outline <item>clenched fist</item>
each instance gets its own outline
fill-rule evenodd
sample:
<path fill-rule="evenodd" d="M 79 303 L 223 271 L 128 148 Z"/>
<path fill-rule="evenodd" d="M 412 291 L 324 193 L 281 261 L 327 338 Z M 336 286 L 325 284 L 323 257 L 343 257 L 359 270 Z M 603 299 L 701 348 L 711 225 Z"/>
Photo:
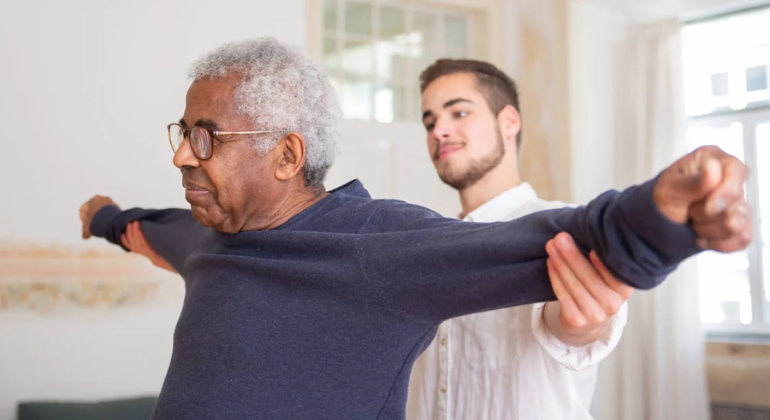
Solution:
<path fill-rule="evenodd" d="M 93 218 L 99 210 L 108 205 L 117 205 L 111 198 L 103 196 L 96 195 L 89 200 L 80 207 L 80 219 L 82 223 L 82 235 L 83 239 L 91 238 L 90 225 Z"/>
<path fill-rule="evenodd" d="M 704 146 L 685 156 L 666 169 L 658 179 L 653 195 L 654 202 L 660 211 L 669 219 L 678 223 L 690 223 L 698 237 L 698 245 L 703 249 L 715 250 L 721 252 L 731 252 L 741 250 L 748 246 L 752 237 L 752 211 L 744 195 L 744 185 L 748 176 L 748 168 L 735 157 L 714 146 Z"/>

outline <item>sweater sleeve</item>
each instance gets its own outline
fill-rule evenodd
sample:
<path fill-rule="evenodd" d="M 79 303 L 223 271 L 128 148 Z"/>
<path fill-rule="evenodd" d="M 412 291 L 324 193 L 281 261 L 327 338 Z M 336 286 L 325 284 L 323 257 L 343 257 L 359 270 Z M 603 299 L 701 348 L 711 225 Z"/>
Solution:
<path fill-rule="evenodd" d="M 615 277 L 638 289 L 650 289 L 658 285 L 685 259 L 698 253 L 694 232 L 687 226 L 672 222 L 659 212 L 652 199 L 655 180 L 622 191 L 608 191 L 585 206 L 541 211 L 507 222 L 480 224 L 443 218 L 428 210 L 402 203 L 393 202 L 372 218 L 366 232 L 357 239 L 357 251 L 364 277 L 392 308 L 415 320 L 432 322 L 472 313 L 551 300 L 555 299 L 547 271 L 545 244 L 558 233 L 564 231 L 570 233 L 583 251 L 594 250 Z M 393 231 L 391 224 L 398 224 L 403 229 Z"/>
<path fill-rule="evenodd" d="M 91 222 L 90 227 L 92 235 L 102 238 L 129 251 L 122 244 L 120 238 L 130 222 L 137 221 L 141 222 L 142 231 L 151 247 L 168 262 L 173 266 L 175 270 L 184 276 L 187 257 L 195 250 L 199 248 L 210 229 L 199 224 L 194 218 L 190 210 L 178 209 L 172 209 L 156 210 L 135 208 L 123 211 L 116 206 L 106 206 L 97 212 Z"/>

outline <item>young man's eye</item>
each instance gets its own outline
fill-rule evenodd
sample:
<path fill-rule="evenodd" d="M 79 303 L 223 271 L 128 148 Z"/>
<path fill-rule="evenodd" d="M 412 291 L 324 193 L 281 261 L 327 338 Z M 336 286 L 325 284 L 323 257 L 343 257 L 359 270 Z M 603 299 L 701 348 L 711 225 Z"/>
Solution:
<path fill-rule="evenodd" d="M 427 132 L 432 132 L 435 127 L 435 123 L 428 123 L 430 124 L 425 124 L 425 128 Z"/>
<path fill-rule="evenodd" d="M 468 112 L 466 111 L 457 111 L 455 112 L 454 113 L 454 117 L 457 118 L 461 118 L 465 116 L 467 116 Z"/>

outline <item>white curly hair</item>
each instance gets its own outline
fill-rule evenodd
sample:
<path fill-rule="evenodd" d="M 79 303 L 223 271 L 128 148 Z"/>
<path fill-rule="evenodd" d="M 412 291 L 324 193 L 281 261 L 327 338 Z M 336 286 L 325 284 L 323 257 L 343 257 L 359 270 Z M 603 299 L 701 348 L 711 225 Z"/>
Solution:
<path fill-rule="evenodd" d="M 333 88 L 325 71 L 299 50 L 268 36 L 225 44 L 197 60 L 189 71 L 189 77 L 195 80 L 225 77 L 233 73 L 244 74 L 235 91 L 235 99 L 239 114 L 247 116 L 255 123 L 255 129 L 276 130 L 284 135 L 290 132 L 298 132 L 304 136 L 307 150 L 304 172 L 309 187 L 320 187 L 336 155 L 341 111 Z M 265 153 L 275 146 L 280 137 L 254 142 L 261 152 Z"/>

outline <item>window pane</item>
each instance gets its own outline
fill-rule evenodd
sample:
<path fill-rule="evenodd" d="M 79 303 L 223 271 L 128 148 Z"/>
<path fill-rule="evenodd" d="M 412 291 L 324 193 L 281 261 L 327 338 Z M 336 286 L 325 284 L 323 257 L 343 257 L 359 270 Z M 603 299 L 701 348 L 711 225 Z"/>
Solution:
<path fill-rule="evenodd" d="M 707 323 L 720 323 L 749 324 L 752 320 L 752 316 L 750 286 L 748 269 L 749 265 L 748 255 L 746 251 L 729 254 L 724 254 L 713 252 L 705 252 L 697 257 L 701 289 L 701 321 Z"/>
<path fill-rule="evenodd" d="M 444 25 L 444 30 L 445 34 L 444 39 L 448 48 L 449 47 L 464 50 L 468 49 L 468 31 L 469 31 L 467 19 L 463 17 L 453 16 L 445 16 Z"/>
<path fill-rule="evenodd" d="M 380 37 L 383 38 L 395 37 L 406 33 L 405 20 L 405 13 L 403 9 L 384 6 L 380 8 Z"/>
<path fill-rule="evenodd" d="M 393 92 L 393 112 L 395 120 L 399 120 L 416 119 L 409 115 L 408 114 L 408 106 L 410 99 L 410 94 L 409 96 L 410 89 L 401 86 L 397 86 L 392 88 Z"/>
<path fill-rule="evenodd" d="M 725 72 L 711 75 L 711 85 L 712 95 L 715 97 L 728 95 L 729 93 L 728 74 Z"/>
<path fill-rule="evenodd" d="M 408 104 L 406 96 L 407 89 L 400 86 L 385 85 L 377 89 L 375 96 L 375 120 L 381 122 L 391 122 L 395 120 L 404 120 L 408 118 L 406 114 L 406 108 Z"/>
<path fill-rule="evenodd" d="M 337 45 L 337 40 L 332 38 L 325 38 L 323 42 L 322 60 L 325 67 L 330 70 L 335 70 L 339 68 L 339 54 L 336 47 Z"/>
<path fill-rule="evenodd" d="M 383 6 L 380 10 L 380 33 L 381 39 L 377 41 L 376 50 L 376 63 L 377 67 L 376 74 L 377 79 L 381 81 L 397 81 L 403 83 L 409 78 L 407 71 L 412 49 L 409 44 L 409 37 L 406 31 L 406 18 L 404 9 Z"/>
<path fill-rule="evenodd" d="M 767 89 L 767 66 L 757 66 L 750 68 L 746 69 L 746 90 L 749 92 L 759 91 Z"/>
<path fill-rule="evenodd" d="M 764 8 L 701 23 L 687 25 L 682 32 L 686 103 L 688 115 L 700 115 L 718 111 L 737 109 L 764 105 L 770 103 L 770 91 L 767 87 L 767 68 L 770 64 L 770 8 Z"/>
<path fill-rule="evenodd" d="M 760 213 L 761 233 L 761 238 L 755 238 L 770 246 L 770 123 L 766 123 L 757 125 L 756 136 L 756 154 L 757 168 L 752 168 L 756 173 L 757 181 L 759 184 L 759 201 L 758 205 Z M 765 269 L 767 270 L 770 265 L 770 260 L 765 259 Z M 768 276 L 764 277 L 768 282 Z"/>
<path fill-rule="evenodd" d="M 422 12 L 415 12 L 413 19 L 413 29 L 415 32 L 420 34 L 420 41 L 422 45 L 434 47 L 438 44 L 437 40 L 438 36 L 437 31 L 438 26 L 437 17 L 434 13 Z"/>
<path fill-rule="evenodd" d="M 410 77 L 415 81 L 419 76 L 419 74 L 443 54 L 439 49 L 439 43 L 437 39 L 438 21 L 436 14 L 419 12 L 414 14 L 413 25 L 413 35 L 410 40 L 414 48 L 414 52 L 416 59 L 413 68 L 413 73 Z"/>
<path fill-rule="evenodd" d="M 354 41 L 345 41 L 343 50 L 341 54 L 342 62 L 342 70 L 346 73 L 346 77 L 371 77 L 373 73 L 373 47 L 371 43 Z"/>
<path fill-rule="evenodd" d="M 370 2 L 363 2 L 347 1 L 345 4 L 345 32 L 349 34 L 372 36 L 372 30 L 371 19 L 372 17 L 372 7 Z"/>
<path fill-rule="evenodd" d="M 391 122 L 394 120 L 393 105 L 393 90 L 386 88 L 379 88 L 375 94 L 375 120 L 379 122 Z"/>
<path fill-rule="evenodd" d="M 337 31 L 337 7 L 338 3 L 337 0 L 324 0 L 323 6 L 324 10 L 324 30 L 329 31 Z"/>
<path fill-rule="evenodd" d="M 743 134 L 743 124 L 736 122 L 729 125 L 721 127 L 707 126 L 691 126 L 688 133 L 688 144 L 690 151 L 699 147 L 707 145 L 716 145 L 726 152 L 735 156 L 743 161 L 744 159 Z"/>
<path fill-rule="evenodd" d="M 376 47 L 376 57 L 377 69 L 376 76 L 379 81 L 395 81 L 403 83 L 407 82 L 408 76 L 407 71 L 412 49 L 411 49 L 405 36 L 395 38 L 390 40 L 378 41 Z"/>
<path fill-rule="evenodd" d="M 368 81 L 356 80 L 346 80 L 341 83 L 340 89 L 341 103 L 345 118 L 370 120 L 373 116 L 372 108 L 373 88 L 372 84 Z"/>

